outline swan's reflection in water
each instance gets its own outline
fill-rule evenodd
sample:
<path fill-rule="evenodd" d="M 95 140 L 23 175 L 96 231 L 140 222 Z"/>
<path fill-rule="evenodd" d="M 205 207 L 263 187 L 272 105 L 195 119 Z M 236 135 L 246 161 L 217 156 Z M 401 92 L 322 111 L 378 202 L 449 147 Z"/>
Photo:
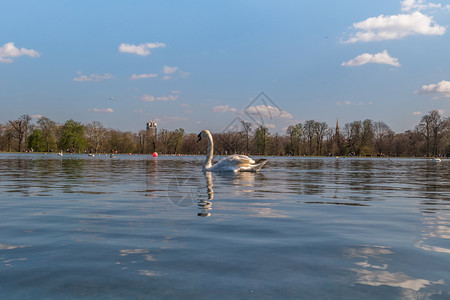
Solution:
<path fill-rule="evenodd" d="M 207 198 L 205 199 L 200 198 L 200 194 L 199 192 L 198 207 L 203 210 L 197 214 L 199 215 L 197 216 L 204 217 L 208 217 L 212 215 L 209 211 L 213 208 L 211 208 L 212 204 L 211 200 L 212 201 L 214 197 L 213 182 L 213 177 L 212 172 L 203 172 L 205 178 L 206 184 Z"/>
<path fill-rule="evenodd" d="M 198 216 L 205 217 L 211 216 L 212 202 L 214 195 L 213 185 L 214 177 L 220 178 L 221 185 L 228 187 L 233 186 L 232 193 L 238 196 L 250 196 L 248 195 L 258 196 L 257 190 L 260 186 L 256 183 L 265 177 L 262 173 L 248 172 L 236 172 L 238 173 L 230 172 L 219 173 L 207 172 L 203 172 L 206 184 L 206 195 L 204 187 L 199 188 L 197 192 L 198 208 L 202 210 L 198 214 Z"/>

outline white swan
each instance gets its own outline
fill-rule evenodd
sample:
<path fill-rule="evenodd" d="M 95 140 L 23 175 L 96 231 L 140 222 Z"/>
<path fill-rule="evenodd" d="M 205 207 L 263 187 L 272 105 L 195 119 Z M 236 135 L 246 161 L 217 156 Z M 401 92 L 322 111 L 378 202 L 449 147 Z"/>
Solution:
<path fill-rule="evenodd" d="M 257 172 L 267 163 L 267 159 L 262 159 L 255 161 L 247 156 L 243 155 L 233 155 L 225 157 L 214 165 L 212 165 L 213 151 L 213 139 L 211 133 L 207 130 L 202 130 L 198 136 L 198 140 L 199 142 L 202 138 L 206 138 L 208 142 L 207 154 L 205 162 L 203 166 L 203 171 L 222 172 Z"/>

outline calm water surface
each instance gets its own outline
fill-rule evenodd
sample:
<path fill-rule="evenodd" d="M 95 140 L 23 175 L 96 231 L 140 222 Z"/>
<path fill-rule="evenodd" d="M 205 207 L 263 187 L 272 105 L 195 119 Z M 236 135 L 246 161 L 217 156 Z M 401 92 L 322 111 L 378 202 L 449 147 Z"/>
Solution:
<path fill-rule="evenodd" d="M 282 299 L 450 299 L 450 159 L 437 163 L 424 159 L 354 158 L 272 158 L 260 173 L 222 174 L 203 174 L 201 168 L 203 157 L 183 157 L 118 156 L 112 160 L 108 156 L 66 155 L 60 158 L 54 154 L 0 154 L 0 299 L 9 299 Z"/>

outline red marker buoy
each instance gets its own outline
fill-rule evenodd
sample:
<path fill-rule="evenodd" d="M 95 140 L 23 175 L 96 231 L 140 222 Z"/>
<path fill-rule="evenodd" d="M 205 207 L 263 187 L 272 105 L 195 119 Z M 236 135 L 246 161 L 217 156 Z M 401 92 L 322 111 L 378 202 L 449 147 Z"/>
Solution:
<path fill-rule="evenodd" d="M 153 157 L 158 157 L 158 153 L 157 152 L 153 152 L 152 156 L 153 154 Z"/>

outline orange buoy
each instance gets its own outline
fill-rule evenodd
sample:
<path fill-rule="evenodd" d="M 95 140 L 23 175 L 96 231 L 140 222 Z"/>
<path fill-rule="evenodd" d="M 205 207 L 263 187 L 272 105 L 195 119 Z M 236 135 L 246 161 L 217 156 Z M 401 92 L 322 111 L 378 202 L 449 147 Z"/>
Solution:
<path fill-rule="evenodd" d="M 158 153 L 157 152 L 153 152 L 152 156 L 153 154 L 153 157 L 158 157 Z"/>

